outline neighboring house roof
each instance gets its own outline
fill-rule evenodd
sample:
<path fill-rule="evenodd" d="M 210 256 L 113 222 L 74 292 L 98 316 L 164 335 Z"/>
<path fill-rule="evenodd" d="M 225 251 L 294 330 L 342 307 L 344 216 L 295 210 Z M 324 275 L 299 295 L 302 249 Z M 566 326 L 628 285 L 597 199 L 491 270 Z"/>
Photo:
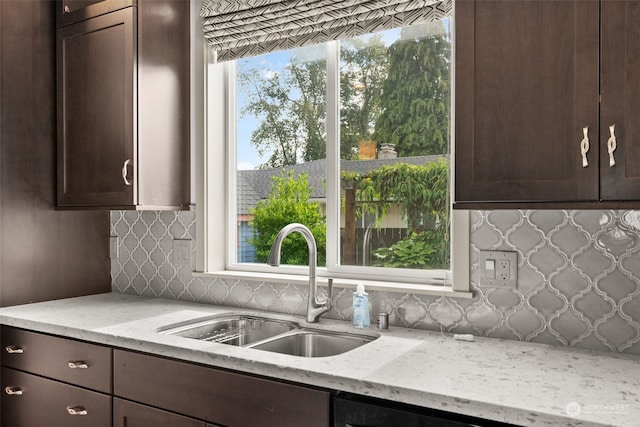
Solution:
<path fill-rule="evenodd" d="M 237 215 L 248 214 L 250 209 L 255 207 L 259 201 L 266 199 L 269 195 L 272 176 L 279 176 L 283 173 L 292 170 L 296 177 L 302 173 L 306 173 L 308 177 L 308 184 L 313 190 L 312 199 L 326 199 L 326 188 L 325 184 L 326 172 L 326 158 L 305 163 L 278 168 L 268 169 L 246 170 L 238 171 L 237 180 L 238 203 L 237 208 Z M 421 156 L 386 159 L 360 160 L 341 160 L 341 171 L 356 172 L 364 174 L 383 166 L 401 163 L 420 165 L 436 161 L 446 156 L 434 155 L 430 156 Z"/>

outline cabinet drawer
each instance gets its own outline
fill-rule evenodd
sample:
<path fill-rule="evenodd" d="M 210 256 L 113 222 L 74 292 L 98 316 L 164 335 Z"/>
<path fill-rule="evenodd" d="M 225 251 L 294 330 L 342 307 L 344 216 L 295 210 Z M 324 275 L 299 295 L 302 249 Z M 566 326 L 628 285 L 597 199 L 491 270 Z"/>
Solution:
<path fill-rule="evenodd" d="M 114 398 L 113 405 L 113 414 L 114 420 L 113 427 L 127 427 L 142 426 L 165 427 L 205 427 L 205 423 L 197 420 L 147 406 L 116 398 Z"/>
<path fill-rule="evenodd" d="M 1 373 L 2 382 L 1 413 L 1 424 L 5 426 L 22 427 L 111 427 L 111 397 L 106 395 L 3 367 Z M 69 411 L 76 411 L 75 416 Z M 12 394 L 6 393 L 9 388 Z"/>
<path fill-rule="evenodd" d="M 64 338 L 50 336 L 9 327 L 2 326 L 2 349 L 1 364 L 5 366 L 33 373 L 106 393 L 111 393 L 111 374 L 112 350 L 109 348 Z"/>
<path fill-rule="evenodd" d="M 302 424 L 306 427 L 326 427 L 330 426 L 329 413 L 330 397 L 328 392 L 278 382 L 167 359 L 125 351 L 114 350 L 114 395 L 160 408 L 230 427 L 298 427 Z"/>

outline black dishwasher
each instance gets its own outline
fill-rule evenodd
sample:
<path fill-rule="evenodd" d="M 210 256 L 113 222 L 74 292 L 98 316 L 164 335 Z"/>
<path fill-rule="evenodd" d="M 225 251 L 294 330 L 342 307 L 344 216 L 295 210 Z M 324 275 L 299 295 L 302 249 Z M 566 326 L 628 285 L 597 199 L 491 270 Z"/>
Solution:
<path fill-rule="evenodd" d="M 334 398 L 334 427 L 467 427 L 471 426 L 484 427 L 510 426 L 502 423 L 435 410 L 378 399 L 346 393 L 338 393 Z"/>

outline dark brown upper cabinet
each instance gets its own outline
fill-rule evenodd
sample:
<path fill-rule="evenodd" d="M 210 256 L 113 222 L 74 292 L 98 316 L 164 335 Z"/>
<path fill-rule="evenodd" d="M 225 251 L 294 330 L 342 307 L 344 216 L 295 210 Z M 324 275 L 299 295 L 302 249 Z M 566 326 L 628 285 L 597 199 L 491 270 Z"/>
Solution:
<path fill-rule="evenodd" d="M 456 0 L 455 189 L 455 208 L 498 208 L 502 207 L 549 208 L 595 208 L 640 206 L 640 120 L 632 115 L 640 109 L 640 1 L 562 1 Z M 615 131 L 615 165 L 611 166 L 608 144 L 612 124 Z"/>
<path fill-rule="evenodd" d="M 60 0 L 56 2 L 56 24 L 58 28 L 121 9 L 134 5 L 137 0 Z"/>
<path fill-rule="evenodd" d="M 601 80 L 600 151 L 600 199 L 605 200 L 640 200 L 640 1 L 608 1 L 601 2 L 602 24 Z M 611 166 L 608 150 L 608 142 L 611 136 L 610 126 L 615 126 L 616 148 L 612 155 L 616 165 Z"/>
<path fill-rule="evenodd" d="M 189 132 L 190 85 L 189 48 L 189 2 L 172 0 L 138 0 L 137 4 L 57 28 L 58 189 L 57 204 L 59 208 L 165 209 L 187 209 L 190 201 Z"/>

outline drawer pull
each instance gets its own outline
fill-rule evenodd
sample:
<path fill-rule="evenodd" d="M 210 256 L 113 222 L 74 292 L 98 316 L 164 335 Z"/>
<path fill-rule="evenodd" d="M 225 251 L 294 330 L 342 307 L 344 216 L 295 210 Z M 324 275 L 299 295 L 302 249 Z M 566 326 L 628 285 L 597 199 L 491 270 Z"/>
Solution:
<path fill-rule="evenodd" d="M 609 158 L 610 158 L 609 164 L 611 168 L 612 167 L 615 166 L 616 162 L 615 163 L 614 153 L 617 147 L 617 140 L 615 134 L 615 124 L 609 126 L 610 133 L 610 137 L 607 142 Z"/>
<path fill-rule="evenodd" d="M 66 408 L 67 412 L 71 415 L 87 415 L 88 413 L 86 409 L 84 407 L 80 406 L 67 406 Z"/>
<path fill-rule="evenodd" d="M 19 387 L 12 386 L 8 386 L 4 388 L 6 395 L 21 395 L 23 394 L 23 390 Z"/>
<path fill-rule="evenodd" d="M 127 177 L 128 175 L 128 166 L 131 161 L 130 159 L 126 159 L 123 165 L 122 171 L 122 177 L 124 182 L 126 186 L 130 186 L 132 185 L 131 181 L 129 181 Z"/>
<path fill-rule="evenodd" d="M 588 126 L 583 127 L 583 138 L 580 144 L 581 149 L 582 161 L 582 166 L 586 168 L 588 165 L 587 154 L 589 150 Z"/>
<path fill-rule="evenodd" d="M 20 354 L 24 353 L 24 351 L 21 347 L 15 346 L 6 346 L 5 349 L 7 353 L 12 354 Z"/>
<path fill-rule="evenodd" d="M 86 362 L 82 361 L 72 361 L 68 362 L 68 367 L 72 369 L 88 369 L 89 365 Z"/>

